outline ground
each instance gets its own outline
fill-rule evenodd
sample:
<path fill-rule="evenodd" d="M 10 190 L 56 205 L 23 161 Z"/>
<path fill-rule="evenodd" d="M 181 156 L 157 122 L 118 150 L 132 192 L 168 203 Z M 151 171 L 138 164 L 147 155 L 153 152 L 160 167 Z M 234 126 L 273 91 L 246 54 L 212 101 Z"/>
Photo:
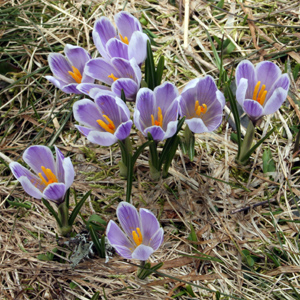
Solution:
<path fill-rule="evenodd" d="M 299 155 L 298 126 L 300 118 L 299 103 L 300 64 L 299 1 L 292 1 L 191 1 L 189 6 L 183 1 L 136 0 L 132 1 L 87 1 L 9 0 L 0 2 L 1 12 L 0 43 L 1 47 L 0 82 L 0 203 L 1 207 L 0 248 L 0 299 L 90 299 L 98 290 L 103 299 L 300 299 L 299 208 Z M 275 127 L 275 132 L 255 151 L 248 166 L 236 165 L 237 145 L 230 135 L 236 131 L 230 115 L 230 106 L 227 102 L 222 124 L 216 132 L 196 135 L 196 157 L 193 162 L 178 149 L 167 178 L 154 182 L 149 175 L 147 149 L 138 159 L 135 167 L 132 194 L 132 201 L 135 206 L 148 208 L 157 216 L 165 232 L 163 245 L 151 257 L 151 263 L 165 262 L 163 267 L 144 281 L 136 278 L 136 261 L 128 261 L 114 253 L 107 263 L 96 255 L 73 267 L 69 260 L 70 249 L 63 245 L 67 239 L 57 239 L 55 220 L 40 201 L 29 197 L 12 175 L 7 165 L 12 161 L 22 162 L 22 153 L 31 144 L 58 146 L 66 156 L 70 156 L 77 172 L 73 187 L 79 197 L 91 189 L 92 193 L 75 223 L 74 232 L 81 233 L 86 231 L 83 220 L 96 213 L 106 221 L 116 220 L 115 211 L 119 202 L 125 199 L 126 182 L 119 177 L 118 163 L 122 154 L 117 146 L 101 147 L 90 143 L 77 132 L 71 108 L 74 102 L 84 96 L 63 94 L 43 77 L 51 74 L 47 60 L 48 53 L 61 52 L 66 44 L 78 45 L 86 48 L 95 58 L 98 54 L 91 37 L 94 20 L 104 15 L 113 20 L 113 15 L 124 9 L 142 21 L 144 29 L 153 34 L 154 59 L 164 54 L 166 63 L 162 81 L 173 81 L 180 91 L 191 79 L 208 74 L 219 80 L 218 57 L 222 57 L 222 62 L 228 75 L 233 74 L 238 63 L 244 58 L 256 63 L 265 60 L 272 61 L 289 74 L 291 82 L 290 91 L 285 103 L 275 115 L 265 117 L 257 127 L 256 140 Z M 142 138 L 133 130 L 131 137 L 137 144 Z M 52 260 L 40 260 L 47 252 L 55 254 Z"/>

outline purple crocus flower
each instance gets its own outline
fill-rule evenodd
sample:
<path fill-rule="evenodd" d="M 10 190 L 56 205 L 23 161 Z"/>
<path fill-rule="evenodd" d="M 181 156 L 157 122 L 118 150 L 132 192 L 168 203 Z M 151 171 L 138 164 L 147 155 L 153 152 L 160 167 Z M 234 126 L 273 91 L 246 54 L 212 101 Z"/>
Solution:
<path fill-rule="evenodd" d="M 126 202 L 121 202 L 117 208 L 117 216 L 123 230 L 123 232 L 120 228 L 114 221 L 110 220 L 106 232 L 109 243 L 115 248 L 119 255 L 127 259 L 137 259 L 142 261 L 146 261 L 152 253 L 159 248 L 163 241 L 163 229 L 161 228 L 157 219 L 151 211 L 141 208 L 138 213 L 136 208 L 132 205 Z"/>
<path fill-rule="evenodd" d="M 183 90 L 179 97 L 180 109 L 180 113 L 181 117 L 185 116 L 186 118 L 185 122 L 191 131 L 195 133 L 211 132 L 218 128 L 222 120 L 222 114 L 225 103 L 224 95 L 218 90 L 216 84 L 211 76 L 206 76 L 203 78 L 198 78 L 190 81 Z"/>
<path fill-rule="evenodd" d="M 64 197 L 67 190 L 73 182 L 75 174 L 72 163 L 69 157 L 65 158 L 61 151 L 55 146 L 56 156 L 56 162 L 54 159 L 52 152 L 48 147 L 36 145 L 30 147 L 23 152 L 23 159 L 31 168 L 33 172 L 30 171 L 17 162 L 13 162 L 9 165 L 12 172 L 19 182 L 20 182 L 26 193 L 35 198 L 39 199 L 43 198 L 54 202 L 58 205 L 64 201 Z"/>
<path fill-rule="evenodd" d="M 178 107 L 178 99 L 177 101 L 178 92 L 177 88 L 170 82 L 166 82 L 161 85 L 156 87 L 153 91 L 147 88 L 141 88 L 137 95 L 136 104 L 134 112 L 134 122 L 138 130 L 140 130 L 144 136 L 147 136 L 148 132 L 150 132 L 154 140 L 161 141 L 174 135 L 177 129 Z"/>
<path fill-rule="evenodd" d="M 94 79 L 87 75 L 84 71 L 85 65 L 91 58 L 87 51 L 79 46 L 75 46 L 67 44 L 64 49 L 66 57 L 59 53 L 53 53 L 49 54 L 48 59 L 49 65 L 52 72 L 54 76 L 46 76 L 45 78 L 47 79 L 57 87 L 66 93 L 70 93 L 81 94 L 81 92 L 76 89 L 77 85 L 81 83 L 94 83 Z"/>
<path fill-rule="evenodd" d="M 113 93 L 119 97 L 121 97 L 121 92 L 123 89 L 126 99 L 130 101 L 135 100 L 136 94 L 139 89 L 141 81 L 142 76 L 141 71 L 134 58 L 130 60 L 128 60 L 121 58 L 112 58 L 111 60 L 107 60 L 103 58 L 96 58 L 90 60 L 86 65 L 85 69 L 85 73 L 89 76 L 102 82 L 110 86 Z M 81 83 L 77 88 L 81 91 L 88 94 L 91 88 L 97 89 L 97 86 L 93 86 L 90 84 Z M 99 86 L 98 90 L 101 90 L 101 86 Z"/>
<path fill-rule="evenodd" d="M 236 94 L 236 98 L 238 102 L 242 107 L 252 121 L 256 121 L 263 116 L 275 113 L 286 99 L 290 82 L 289 78 L 287 74 L 282 74 L 280 69 L 272 62 L 266 61 L 258 63 L 255 68 L 249 60 L 243 60 L 238 64 L 236 71 L 236 83 L 237 89 Z"/>
<path fill-rule="evenodd" d="M 147 42 L 148 38 L 146 34 L 143 33 L 140 22 L 133 16 L 127 12 L 123 11 L 115 15 L 114 19 L 117 26 L 118 33 L 108 18 L 102 17 L 96 21 L 93 31 L 93 40 L 101 56 L 107 60 L 116 57 L 123 58 L 127 60 L 133 59 L 134 57 L 138 65 L 142 64 L 146 58 L 147 52 Z"/>
<path fill-rule="evenodd" d="M 76 125 L 77 129 L 93 143 L 105 146 L 109 146 L 120 140 L 124 140 L 129 136 L 132 125 L 132 121 L 130 119 L 130 113 L 128 108 L 120 98 L 109 95 L 97 94 L 94 101 L 87 99 L 77 101 L 73 106 L 74 119 L 85 126 Z"/>

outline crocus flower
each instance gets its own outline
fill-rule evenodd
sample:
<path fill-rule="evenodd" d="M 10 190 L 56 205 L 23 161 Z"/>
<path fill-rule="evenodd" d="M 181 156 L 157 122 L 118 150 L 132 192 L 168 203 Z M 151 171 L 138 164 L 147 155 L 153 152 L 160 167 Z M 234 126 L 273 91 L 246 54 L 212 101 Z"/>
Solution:
<path fill-rule="evenodd" d="M 64 197 L 67 190 L 73 182 L 75 174 L 73 166 L 69 157 L 65 158 L 61 151 L 55 146 L 56 156 L 56 162 L 54 159 L 52 152 L 48 147 L 36 145 L 37 146 L 32 146 L 25 150 L 23 156 L 23 160 L 29 165 L 33 172 L 30 171 L 17 162 L 13 162 L 9 165 L 12 172 L 19 182 L 20 182 L 26 193 L 35 198 L 39 199 L 43 198 L 54 202 L 58 205 L 64 201 Z"/>
<path fill-rule="evenodd" d="M 135 58 L 138 65 L 142 64 L 146 58 L 147 52 L 147 42 L 148 38 L 146 34 L 143 33 L 140 22 L 133 16 L 127 12 L 123 11 L 114 16 L 118 33 L 108 18 L 102 17 L 96 21 L 93 31 L 93 40 L 101 56 L 107 60 L 115 57 L 119 57 L 128 60 Z"/>
<path fill-rule="evenodd" d="M 114 58 L 110 60 L 107 60 L 103 58 L 96 58 L 90 60 L 86 65 L 85 69 L 85 73 L 89 76 L 102 82 L 110 86 L 113 93 L 119 97 L 121 97 L 121 92 L 123 89 L 126 99 L 127 100 L 135 100 L 136 94 L 139 89 L 141 81 L 142 76 L 141 71 L 134 58 L 130 60 L 122 59 L 124 58 Z M 79 90 L 85 93 L 89 93 L 89 88 L 93 87 L 89 84 L 83 83 L 78 86 Z M 94 89 L 98 87 L 95 85 Z M 99 86 L 99 90 L 102 88 Z"/>
<path fill-rule="evenodd" d="M 136 104 L 134 112 L 134 122 L 138 130 L 140 130 L 144 136 L 147 136 L 148 132 L 150 132 L 154 140 L 161 141 L 174 135 L 177 129 L 178 107 L 178 99 L 177 101 L 178 92 L 177 88 L 172 83 L 166 82 L 161 85 L 156 87 L 153 91 L 147 88 L 141 88 L 137 95 Z"/>
<path fill-rule="evenodd" d="M 282 74 L 280 69 L 272 62 L 266 61 L 258 63 L 255 68 L 249 60 L 243 60 L 238 64 L 236 71 L 236 83 L 237 89 L 236 94 L 236 98 L 239 103 L 252 121 L 256 121 L 263 116 L 275 113 L 286 99 L 290 82 L 287 74 Z"/>
<path fill-rule="evenodd" d="M 179 97 L 180 109 L 180 113 L 181 117 L 185 116 L 186 117 L 185 121 L 190 130 L 195 133 L 211 132 L 215 130 L 220 124 L 222 120 L 222 114 L 225 103 L 224 95 L 218 90 L 216 84 L 211 76 L 206 76 L 203 78 L 198 78 L 190 81 L 183 90 Z"/>
<path fill-rule="evenodd" d="M 87 51 L 79 46 L 75 46 L 67 44 L 64 49 L 66 57 L 59 53 L 53 53 L 49 54 L 48 59 L 49 65 L 52 72 L 54 76 L 46 76 L 45 78 L 47 79 L 57 87 L 66 93 L 70 93 L 81 94 L 81 92 L 76 89 L 77 85 L 81 83 L 94 83 L 94 79 L 88 76 L 84 71 L 85 65 L 91 58 Z"/>
<path fill-rule="evenodd" d="M 151 211 L 141 208 L 138 213 L 135 207 L 127 202 L 121 202 L 117 208 L 117 216 L 123 230 L 123 232 L 120 228 L 114 221 L 110 220 L 106 232 L 109 243 L 115 248 L 119 255 L 127 259 L 137 259 L 142 261 L 146 261 L 152 253 L 158 249 L 162 243 L 163 239 L 163 229 L 161 228 L 157 219 Z"/>
<path fill-rule="evenodd" d="M 124 140 L 129 136 L 132 125 L 132 121 L 130 119 L 130 113 L 128 108 L 122 100 L 115 96 L 100 94 L 96 96 L 94 101 L 87 99 L 83 99 L 76 102 L 73 106 L 73 110 L 74 118 L 84 126 L 76 125 L 77 129 L 93 143 L 105 146 L 109 146 L 120 140 Z"/>

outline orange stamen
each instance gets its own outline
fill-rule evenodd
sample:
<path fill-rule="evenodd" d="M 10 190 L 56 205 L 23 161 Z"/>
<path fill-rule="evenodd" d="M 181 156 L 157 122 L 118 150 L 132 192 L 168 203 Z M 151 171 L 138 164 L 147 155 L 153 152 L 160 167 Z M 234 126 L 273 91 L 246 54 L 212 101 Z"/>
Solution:
<path fill-rule="evenodd" d="M 113 81 L 115 81 L 120 78 L 115 77 L 113 74 L 114 73 L 110 73 L 112 74 L 107 77 L 113 79 Z"/>
<path fill-rule="evenodd" d="M 42 174 L 43 173 L 38 173 L 38 175 L 43 183 L 47 186 L 52 183 L 57 182 L 58 182 L 57 177 L 55 175 L 49 168 L 47 169 L 43 166 L 41 166 L 41 168 L 45 175 L 47 179 L 46 181 L 44 177 Z"/>
<path fill-rule="evenodd" d="M 124 39 L 120 33 L 119 35 L 122 42 L 128 45 L 129 43 L 128 39 L 125 35 Z"/>
<path fill-rule="evenodd" d="M 82 76 L 79 70 L 73 66 L 72 67 L 73 73 L 72 71 L 68 71 L 68 72 L 77 83 L 81 83 L 82 77 Z"/>
<path fill-rule="evenodd" d="M 97 119 L 97 122 L 102 128 L 108 132 L 112 133 L 112 135 L 115 131 L 115 127 L 114 123 L 108 116 L 104 115 L 103 116 L 106 120 L 108 123 L 108 124 L 104 122 L 105 121 L 99 119 L 98 121 Z"/>
<path fill-rule="evenodd" d="M 207 105 L 205 104 L 201 105 L 200 107 L 198 99 L 195 103 L 195 111 L 197 116 L 200 116 L 202 112 L 204 115 L 207 111 Z"/>
<path fill-rule="evenodd" d="M 143 238 L 140 228 L 136 228 L 136 231 L 132 231 L 132 233 L 133 239 L 136 245 L 139 246 L 141 243 L 142 245 Z"/>
<path fill-rule="evenodd" d="M 155 120 L 153 114 L 151 114 L 151 119 L 153 127 L 154 125 L 162 127 L 163 122 L 163 118 L 162 111 L 160 107 L 158 107 L 158 118 L 159 119 Z"/>
<path fill-rule="evenodd" d="M 265 90 L 266 86 L 264 85 L 263 84 L 260 90 L 260 92 L 259 89 L 260 87 L 261 82 L 259 81 L 258 81 L 254 89 L 253 96 L 253 98 L 252 99 L 258 102 L 259 102 L 262 106 L 264 102 L 267 94 L 267 91 Z M 258 94 L 258 90 L 259 92 Z"/>

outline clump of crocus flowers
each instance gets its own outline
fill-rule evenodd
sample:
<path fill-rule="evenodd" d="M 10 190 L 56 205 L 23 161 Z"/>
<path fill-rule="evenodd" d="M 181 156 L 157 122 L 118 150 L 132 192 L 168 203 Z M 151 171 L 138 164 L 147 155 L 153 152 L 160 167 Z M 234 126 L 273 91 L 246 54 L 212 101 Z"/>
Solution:
<path fill-rule="evenodd" d="M 151 211 L 140 207 L 139 213 L 134 205 L 130 205 L 134 163 L 145 148 L 149 145 L 149 156 L 150 174 L 153 180 L 157 180 L 168 175 L 168 169 L 180 143 L 183 150 L 193 161 L 195 146 L 195 135 L 216 130 L 222 122 L 225 98 L 212 77 L 208 76 L 191 80 L 180 94 L 174 84 L 170 82 L 161 83 L 164 59 L 160 59 L 158 65 L 154 65 L 149 39 L 142 29 L 138 19 L 126 12 L 120 12 L 115 17 L 117 30 L 107 17 L 102 17 L 96 21 L 93 31 L 93 40 L 101 57 L 92 58 L 86 50 L 78 46 L 66 45 L 64 50 L 65 56 L 59 53 L 50 54 L 48 60 L 53 76 L 45 77 L 65 93 L 85 94 L 93 99 L 85 98 L 74 103 L 73 108 L 74 118 L 80 124 L 75 126 L 90 142 L 103 146 L 110 146 L 118 142 L 122 155 L 120 165 L 120 174 L 127 179 L 126 201 L 119 204 L 116 212 L 121 228 L 111 219 L 106 231 L 108 241 L 124 259 L 140 259 L 141 265 L 138 275 L 142 280 L 162 265 L 152 266 L 146 262 L 149 258 L 163 243 L 163 231 L 157 219 Z M 29 195 L 38 199 L 42 199 L 56 219 L 61 235 L 68 235 L 76 216 L 88 195 L 86 193 L 69 217 L 69 189 L 73 182 L 75 174 L 70 158 L 65 158 L 61 151 L 55 146 L 56 161 L 51 150 L 45 146 L 33 146 L 24 151 L 23 159 L 31 168 L 33 173 L 17 162 L 10 163 L 10 167 L 14 175 Z M 246 164 L 254 150 L 265 138 L 258 142 L 256 146 L 252 146 L 255 126 L 262 116 L 275 113 L 285 100 L 289 89 L 289 79 L 287 74 L 282 74 L 279 68 L 272 62 L 260 62 L 255 68 L 249 60 L 242 60 L 236 68 L 236 99 L 250 119 L 246 135 L 240 144 L 236 162 Z M 134 150 L 130 138 L 133 124 L 147 138 L 146 142 Z M 132 115 L 125 101 L 134 101 L 134 111 Z M 48 201 L 57 204 L 57 212 L 49 205 Z M 146 59 L 144 81 L 141 68 Z M 164 146 L 160 153 L 157 149 L 159 144 Z M 185 121 L 183 136 L 179 134 Z M 234 117 L 238 123 L 238 115 Z M 236 104 L 231 102 L 233 109 Z"/>

